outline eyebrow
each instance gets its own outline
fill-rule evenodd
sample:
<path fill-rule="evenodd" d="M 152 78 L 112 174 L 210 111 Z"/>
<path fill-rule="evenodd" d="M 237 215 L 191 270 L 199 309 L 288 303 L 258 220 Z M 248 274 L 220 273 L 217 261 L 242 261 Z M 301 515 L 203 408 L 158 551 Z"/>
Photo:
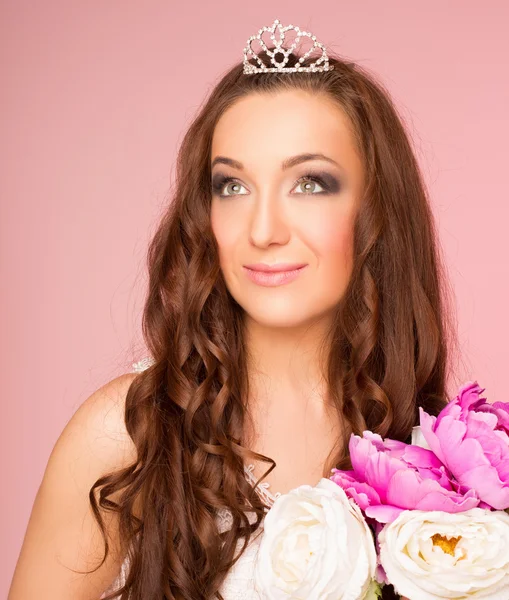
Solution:
<path fill-rule="evenodd" d="M 286 158 L 281 164 L 281 169 L 284 171 L 304 162 L 315 160 L 323 160 L 331 163 L 341 168 L 339 164 L 331 158 L 321 153 L 305 153 Z M 236 160 L 223 156 L 218 156 L 212 161 L 211 169 L 217 164 L 224 164 L 239 170 L 243 170 L 244 168 L 243 164 Z"/>

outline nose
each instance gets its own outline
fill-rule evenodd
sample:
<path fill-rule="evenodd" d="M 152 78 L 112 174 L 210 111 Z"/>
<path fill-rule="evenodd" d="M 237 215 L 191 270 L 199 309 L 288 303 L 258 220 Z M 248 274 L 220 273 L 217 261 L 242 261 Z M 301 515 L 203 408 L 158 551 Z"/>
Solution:
<path fill-rule="evenodd" d="M 276 197 L 264 198 L 260 197 L 258 202 L 254 203 L 253 210 L 250 222 L 250 242 L 254 245 L 263 248 L 270 246 L 272 244 L 278 244 L 283 245 L 287 243 L 290 237 L 291 230 L 288 218 L 284 208 Z"/>

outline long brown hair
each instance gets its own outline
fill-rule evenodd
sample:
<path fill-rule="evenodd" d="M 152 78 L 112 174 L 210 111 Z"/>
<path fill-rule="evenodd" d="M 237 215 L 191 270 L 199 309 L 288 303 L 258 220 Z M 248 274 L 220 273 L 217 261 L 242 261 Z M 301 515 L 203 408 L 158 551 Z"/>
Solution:
<path fill-rule="evenodd" d="M 219 117 L 241 97 L 296 89 L 331 97 L 349 118 L 366 174 L 365 192 L 354 228 L 354 268 L 327 340 L 329 350 L 326 375 L 332 400 L 344 425 L 344 435 L 323 470 L 329 474 L 332 467 L 351 468 L 348 452 L 349 435 L 366 429 L 409 443 L 420 405 L 434 415 L 447 403 L 446 379 L 452 348 L 458 346 L 449 300 L 451 292 L 445 272 L 427 192 L 403 122 L 385 88 L 363 68 L 329 53 L 332 72 L 262 73 L 246 76 L 241 62 L 229 70 L 217 84 L 185 134 L 177 159 L 176 181 L 171 200 L 147 251 L 149 287 L 143 314 L 143 334 L 154 364 L 134 379 L 126 397 L 125 424 L 138 452 L 134 465 L 100 478 L 89 491 L 92 508 L 104 534 L 100 509 L 118 511 L 121 541 L 131 549 L 129 573 L 121 598 L 138 600 L 222 598 L 218 588 L 240 553 L 235 554 L 237 541 L 243 538 L 242 552 L 261 522 L 266 507 L 244 475 L 245 461 L 255 458 L 271 464 L 265 476 L 277 465 L 271 458 L 253 452 L 242 443 L 249 391 L 243 330 L 243 310 L 228 293 L 220 268 L 216 243 L 210 225 L 211 184 L 210 155 L 213 132 Z M 219 533 L 216 518 L 217 510 L 231 510 L 232 528 Z M 143 506 L 142 519 L 132 513 L 135 500 Z M 121 491 L 119 503 L 108 497 Z M 255 523 L 250 523 L 246 512 L 255 514 Z M 299 56 L 291 55 L 291 67 Z"/>

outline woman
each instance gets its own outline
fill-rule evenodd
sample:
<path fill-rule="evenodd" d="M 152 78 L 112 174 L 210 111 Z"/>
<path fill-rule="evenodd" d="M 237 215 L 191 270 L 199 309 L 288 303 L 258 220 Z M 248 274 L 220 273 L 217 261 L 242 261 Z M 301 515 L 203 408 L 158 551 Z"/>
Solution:
<path fill-rule="evenodd" d="M 124 583 L 122 599 L 157 599 L 259 598 L 253 588 L 253 550 L 263 534 L 263 518 L 276 496 L 304 483 L 314 485 L 334 468 L 349 469 L 348 439 L 366 429 L 409 443 L 420 405 L 434 415 L 447 403 L 446 381 L 452 346 L 456 339 L 447 308 L 447 285 L 426 190 L 402 121 L 384 88 L 360 66 L 329 55 L 322 65 L 333 69 L 293 71 L 300 55 L 293 52 L 282 72 L 246 72 L 247 55 L 220 80 L 189 129 L 179 150 L 175 194 L 148 250 L 149 290 L 143 317 L 143 331 L 151 356 L 138 368 L 107 383 L 83 403 L 57 441 L 37 496 L 10 593 L 10 600 L 114 597 L 113 590 Z M 275 65 L 270 51 L 261 50 L 256 64 Z M 316 56 L 298 61 L 304 68 L 315 64 Z M 386 586 L 383 597 L 394 597 Z"/>

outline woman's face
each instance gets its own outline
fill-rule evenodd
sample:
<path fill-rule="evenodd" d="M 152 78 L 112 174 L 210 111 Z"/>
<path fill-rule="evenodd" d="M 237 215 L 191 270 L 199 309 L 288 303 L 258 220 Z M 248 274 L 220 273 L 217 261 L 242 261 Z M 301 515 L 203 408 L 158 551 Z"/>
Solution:
<path fill-rule="evenodd" d="M 345 113 L 327 97 L 314 96 L 302 91 L 286 91 L 273 95 L 252 94 L 239 100 L 223 114 L 216 126 L 211 149 L 212 181 L 211 225 L 219 247 L 221 269 L 230 293 L 251 319 L 270 327 L 295 327 L 308 324 L 331 313 L 341 298 L 350 278 L 353 261 L 353 226 L 363 189 L 363 169 Z M 245 265 L 287 263 L 305 265 L 294 278 L 278 285 L 263 285 L 253 279 Z M 304 160 L 311 153 L 324 156 Z"/>

